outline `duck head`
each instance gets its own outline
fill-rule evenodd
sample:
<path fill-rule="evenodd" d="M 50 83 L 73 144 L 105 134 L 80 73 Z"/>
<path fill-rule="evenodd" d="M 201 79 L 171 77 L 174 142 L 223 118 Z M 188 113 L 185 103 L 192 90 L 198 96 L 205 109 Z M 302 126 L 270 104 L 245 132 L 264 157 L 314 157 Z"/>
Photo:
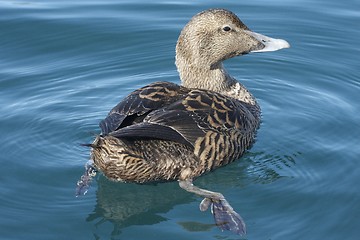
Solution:
<path fill-rule="evenodd" d="M 226 75 L 221 62 L 235 56 L 247 54 L 251 52 L 257 52 L 274 51 L 291 46 L 284 40 L 271 38 L 252 31 L 233 13 L 224 9 L 211 9 L 199 13 L 192 18 L 183 29 L 178 39 L 176 50 L 176 63 L 183 85 L 191 87 L 194 81 L 193 76 L 205 75 L 202 77 L 209 78 L 209 71 L 218 69 Z"/>

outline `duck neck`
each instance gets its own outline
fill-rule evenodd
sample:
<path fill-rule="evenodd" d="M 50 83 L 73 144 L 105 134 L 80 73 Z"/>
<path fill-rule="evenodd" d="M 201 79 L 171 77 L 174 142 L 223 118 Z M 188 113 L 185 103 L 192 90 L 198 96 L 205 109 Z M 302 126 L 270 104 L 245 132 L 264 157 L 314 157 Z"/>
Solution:
<path fill-rule="evenodd" d="M 185 67 L 178 66 L 179 75 L 182 82 L 182 85 L 188 88 L 194 88 L 210 90 L 218 92 L 222 92 L 229 88 L 234 82 L 234 81 L 222 66 L 214 68 L 213 69 L 201 67 L 194 65 L 187 65 L 186 63 Z"/>
<path fill-rule="evenodd" d="M 258 106 L 256 100 L 252 94 L 240 83 L 234 78 L 229 75 L 221 63 L 211 67 L 200 67 L 195 65 L 187 64 L 178 64 L 177 60 L 177 66 L 183 87 L 209 90 L 217 92 L 226 95 L 254 106 Z"/>

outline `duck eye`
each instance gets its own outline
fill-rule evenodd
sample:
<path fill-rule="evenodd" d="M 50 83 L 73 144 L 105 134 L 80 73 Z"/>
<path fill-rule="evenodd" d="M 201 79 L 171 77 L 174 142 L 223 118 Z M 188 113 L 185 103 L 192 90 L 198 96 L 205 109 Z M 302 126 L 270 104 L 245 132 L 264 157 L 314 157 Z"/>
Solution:
<path fill-rule="evenodd" d="M 223 30 L 227 32 L 231 30 L 232 29 L 228 26 L 224 26 L 226 27 L 223 27 Z"/>

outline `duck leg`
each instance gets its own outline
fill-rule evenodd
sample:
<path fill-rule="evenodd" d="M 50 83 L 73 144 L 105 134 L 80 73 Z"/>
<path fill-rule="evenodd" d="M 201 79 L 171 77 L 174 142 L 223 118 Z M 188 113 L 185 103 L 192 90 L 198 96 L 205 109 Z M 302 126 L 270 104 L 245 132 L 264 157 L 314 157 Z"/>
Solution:
<path fill-rule="evenodd" d="M 80 196 L 81 195 L 85 195 L 90 187 L 92 180 L 96 175 L 97 171 L 94 165 L 93 161 L 89 160 L 85 165 L 85 171 L 83 175 L 82 175 L 80 179 L 77 183 L 76 193 L 76 197 Z"/>
<path fill-rule="evenodd" d="M 214 217 L 216 225 L 222 230 L 229 230 L 237 234 L 242 235 L 246 235 L 246 228 L 245 223 L 239 214 L 235 212 L 222 194 L 217 192 L 213 192 L 208 190 L 202 189 L 196 186 L 194 186 L 191 179 L 184 180 L 179 180 L 179 186 L 185 190 L 189 192 L 194 193 L 204 198 L 200 204 L 200 211 L 206 211 L 211 203 L 211 211 Z"/>

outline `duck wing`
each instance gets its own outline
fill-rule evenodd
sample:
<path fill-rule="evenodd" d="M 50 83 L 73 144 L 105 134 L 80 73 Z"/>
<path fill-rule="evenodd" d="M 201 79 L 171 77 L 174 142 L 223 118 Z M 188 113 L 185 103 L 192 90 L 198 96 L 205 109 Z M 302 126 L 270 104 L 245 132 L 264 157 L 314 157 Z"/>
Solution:
<path fill-rule="evenodd" d="M 110 134 L 116 137 L 142 137 L 155 138 L 179 142 L 195 148 L 196 142 L 199 138 L 204 140 L 209 132 L 220 135 L 227 135 L 226 142 L 230 139 L 232 134 L 238 135 L 246 135 L 250 131 L 254 131 L 254 117 L 243 103 L 234 99 L 211 91 L 201 90 L 190 90 L 180 96 L 172 97 L 170 101 L 163 101 L 160 108 L 152 110 L 145 109 L 149 111 L 142 121 L 116 130 Z M 239 141 L 234 138 L 233 142 Z"/>
<path fill-rule="evenodd" d="M 129 126 L 136 123 L 141 122 L 148 113 L 154 110 L 159 109 L 176 101 L 182 97 L 188 90 L 176 84 L 168 82 L 156 82 L 136 90 L 126 97 L 110 111 L 107 117 L 99 123 L 103 135 L 107 135 L 121 128 Z"/>

